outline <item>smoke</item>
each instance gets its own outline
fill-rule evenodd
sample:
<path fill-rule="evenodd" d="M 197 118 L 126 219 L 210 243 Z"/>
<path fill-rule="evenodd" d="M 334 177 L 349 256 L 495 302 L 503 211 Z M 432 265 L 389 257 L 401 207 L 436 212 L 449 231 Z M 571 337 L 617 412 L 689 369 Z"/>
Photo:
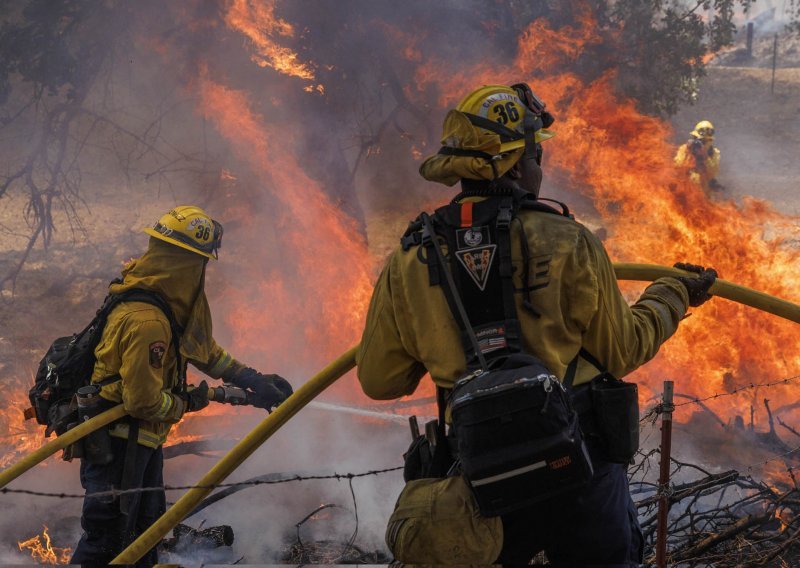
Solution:
<path fill-rule="evenodd" d="M 23 388 L 47 343 L 87 322 L 124 260 L 139 255 L 148 242 L 140 230 L 176 204 L 197 203 L 226 226 L 220 261 L 210 263 L 206 282 L 217 341 L 246 363 L 268 373 L 280 373 L 297 386 L 359 339 L 373 281 L 408 221 L 422 209 L 446 202 L 454 191 L 422 180 L 416 173 L 422 158 L 438 150 L 440 124 L 449 105 L 478 84 L 528 80 L 558 118 L 559 135 L 545 151 L 545 195 L 567 201 L 592 228 L 611 224 L 620 186 L 600 187 L 592 175 L 600 171 L 626 171 L 633 159 L 597 166 L 608 145 L 623 144 L 635 155 L 636 143 L 659 142 L 653 153 L 669 154 L 698 119 L 714 120 L 723 157 L 722 180 L 736 199 L 752 195 L 768 198 L 796 214 L 797 202 L 787 191 L 797 171 L 791 148 L 771 132 L 779 121 L 783 132 L 798 134 L 797 117 L 760 113 L 763 83 L 744 74 L 735 86 L 712 70 L 697 107 L 679 113 L 672 132 L 665 123 L 634 114 L 632 106 L 602 89 L 603 63 L 581 56 L 584 31 L 579 14 L 551 2 L 503 3 L 451 0 L 440 2 L 279 2 L 265 12 L 255 10 L 273 3 L 197 1 L 180 3 L 138 2 L 135 9 L 108 13 L 104 25 L 122 30 L 99 73 L 88 87 L 84 111 L 77 116 L 71 135 L 82 204 L 53 213 L 58 231 L 48 252 L 36 246 L 18 282 L 14 303 L 0 306 L 4 382 L 16 384 L 13 413 L 25 404 Z M 409 433 L 400 425 L 367 422 L 352 416 L 308 408 L 286 425 L 227 481 L 237 481 L 271 472 L 346 473 L 398 466 Z M 323 480 L 247 488 L 189 519 L 190 524 L 231 524 L 237 537 L 231 555 L 252 562 L 270 561 L 295 535 L 294 525 L 323 502 L 353 510 L 348 481 Z M 20 561 L 12 541 L 29 537 L 48 521 L 60 547 L 78 542 L 80 501 L 4 495 L 0 527 L 8 563 Z M 352 480 L 359 514 L 358 546 L 383 550 L 383 528 L 402 484 L 399 472 Z M 177 432 L 238 440 L 265 415 L 256 411 L 218 413 L 215 407 L 181 425 Z M 52 463 L 28 473 L 11 487 L 79 492 L 77 464 Z M 1 139 L 10 171 L 34 146 L 27 132 L 40 132 L 37 116 L 26 110 Z M 5 249 L 0 268 L 8 269 L 24 250 L 27 227 L 16 206 L 0 211 Z M 214 461 L 186 455 L 167 461 L 165 477 L 169 485 L 191 485 Z M 338 509 L 329 520 L 310 521 L 300 536 L 348 539 L 355 519 Z M 354 403 L 366 402 L 351 374 L 326 394 Z M 262 51 L 271 45 L 305 71 L 300 74 L 283 71 Z M 655 188 L 671 157 L 657 156 L 645 180 Z M 738 102 L 722 110 L 706 92 L 742 88 L 724 98 Z M 27 82 L 16 80 L 13 102 L 29 101 Z M 590 146 L 578 161 L 567 151 L 587 140 Z M 241 18 L 228 18 L 231 8 L 251 8 Z M 650 223 L 646 230 L 666 234 L 665 223 Z M 646 212 L 650 197 L 635 201 Z M 635 232 L 645 232 L 646 214 Z M 736 212 L 732 205 L 714 216 Z M 524 27 L 542 15 L 538 26 Z"/>

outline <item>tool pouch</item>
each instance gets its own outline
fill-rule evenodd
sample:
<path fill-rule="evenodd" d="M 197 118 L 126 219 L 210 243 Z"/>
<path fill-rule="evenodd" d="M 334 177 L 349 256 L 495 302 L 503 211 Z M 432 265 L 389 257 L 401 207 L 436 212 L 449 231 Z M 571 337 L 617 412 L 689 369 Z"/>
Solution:
<path fill-rule="evenodd" d="M 106 465 L 112 462 L 114 457 L 111 447 L 111 439 L 108 426 L 104 426 L 90 433 L 83 438 L 82 453 L 81 457 L 91 464 L 96 465 Z M 101 387 L 95 384 L 78 388 L 76 395 L 79 422 L 83 423 L 98 415 L 113 405 L 100 397 Z"/>
<path fill-rule="evenodd" d="M 603 458 L 610 462 L 629 463 L 635 455 L 639 447 L 639 421 L 638 388 L 636 384 L 622 381 L 607 374 L 603 374 L 592 381 L 590 385 L 594 419 L 596 424 L 601 445 Z"/>
<path fill-rule="evenodd" d="M 551 498 L 581 486 L 591 478 L 593 470 L 579 425 L 578 418 L 566 389 L 536 357 L 523 354 L 515 354 L 505 358 L 493 361 L 488 372 L 468 375 L 456 383 L 451 396 L 451 413 L 461 468 L 475 495 L 481 514 L 488 517 L 501 515 Z"/>
<path fill-rule="evenodd" d="M 436 427 L 436 440 L 433 446 L 425 435 L 420 435 L 413 441 L 404 455 L 404 466 L 403 475 L 406 482 L 419 479 L 432 478 L 444 478 L 454 463 L 447 440 L 441 433 L 440 429 Z"/>

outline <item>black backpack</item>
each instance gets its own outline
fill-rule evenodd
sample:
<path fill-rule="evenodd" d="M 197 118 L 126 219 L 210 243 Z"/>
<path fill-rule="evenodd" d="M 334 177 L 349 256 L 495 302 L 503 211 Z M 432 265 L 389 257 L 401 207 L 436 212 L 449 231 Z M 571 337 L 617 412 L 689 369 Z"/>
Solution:
<path fill-rule="evenodd" d="M 155 292 L 141 289 L 134 289 L 118 294 L 109 294 L 91 322 L 81 331 L 71 336 L 58 338 L 51 345 L 39 364 L 34 384 L 28 393 L 32 408 L 25 412 L 28 418 L 35 418 L 39 424 L 46 426 L 46 437 L 55 431 L 58 436 L 62 434 L 78 423 L 75 395 L 79 388 L 89 385 L 96 360 L 94 352 L 99 343 L 109 315 L 119 303 L 134 301 L 143 302 L 156 306 L 165 314 L 170 323 L 174 348 L 180 369 L 179 343 L 181 330 L 176 323 L 169 304 Z M 122 380 L 118 374 L 97 383 L 100 387 Z"/>
<path fill-rule="evenodd" d="M 537 357 L 523 352 L 520 324 L 516 313 L 512 275 L 510 225 L 521 206 L 557 214 L 555 210 L 529 199 L 523 201 L 512 196 L 503 196 L 478 203 L 454 204 L 437 209 L 433 220 L 425 212 L 411 227 L 402 240 L 404 246 L 418 244 L 427 251 L 424 260 L 428 266 L 430 285 L 440 285 L 461 332 L 468 372 L 454 386 L 449 396 L 452 422 L 449 444 L 456 446 L 459 469 L 471 488 L 482 516 L 497 516 L 523 508 L 580 487 L 592 477 L 593 468 L 571 399 L 571 385 L 574 369 L 563 385 Z M 526 294 L 522 305 L 536 314 L 534 306 L 530 305 L 528 292 L 538 284 L 526 282 L 527 265 L 522 278 Z M 440 237 L 446 240 L 452 270 L 448 270 L 439 243 Z M 441 388 L 437 387 L 437 399 L 443 414 Z M 524 259 L 531 255 L 524 249 Z"/>

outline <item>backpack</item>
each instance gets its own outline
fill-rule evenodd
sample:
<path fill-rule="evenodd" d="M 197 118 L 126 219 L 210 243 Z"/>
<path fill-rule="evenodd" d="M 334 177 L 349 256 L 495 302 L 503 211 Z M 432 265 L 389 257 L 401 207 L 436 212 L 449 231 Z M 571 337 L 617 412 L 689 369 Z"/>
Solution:
<path fill-rule="evenodd" d="M 169 304 L 156 292 L 140 289 L 133 289 L 122 293 L 108 295 L 92 320 L 83 330 L 68 337 L 60 337 L 53 342 L 40 362 L 35 377 L 35 381 L 29 392 L 29 397 L 32 407 L 26 411 L 26 418 L 35 418 L 39 424 L 46 426 L 45 437 L 54 432 L 59 436 L 78 423 L 77 405 L 75 395 L 79 388 L 89 385 L 96 360 L 94 352 L 101 339 L 109 315 L 120 302 L 136 301 L 148 303 L 160 309 L 169 320 L 175 352 L 178 359 L 178 369 L 181 369 L 179 346 L 181 329 L 176 323 Z M 114 375 L 94 384 L 101 387 L 121 380 L 121 376 Z"/>
<path fill-rule="evenodd" d="M 592 465 L 571 398 L 571 376 L 561 383 L 537 357 L 523 352 L 521 329 L 517 316 L 512 277 L 510 226 L 521 206 L 557 214 L 555 210 L 527 196 L 507 195 L 476 203 L 454 203 L 436 210 L 433 219 L 424 213 L 409 229 L 401 242 L 405 246 L 417 244 L 425 251 L 431 285 L 440 285 L 460 330 L 467 364 L 467 374 L 457 381 L 449 395 L 452 422 L 451 435 L 461 472 L 475 496 L 481 515 L 489 517 L 509 513 L 582 486 L 593 474 Z M 527 277 L 528 265 L 523 270 L 524 307 L 536 313 L 530 301 Z M 449 271 L 439 244 L 440 237 L 448 243 Z M 527 240 L 523 237 L 523 258 L 528 259 Z"/>

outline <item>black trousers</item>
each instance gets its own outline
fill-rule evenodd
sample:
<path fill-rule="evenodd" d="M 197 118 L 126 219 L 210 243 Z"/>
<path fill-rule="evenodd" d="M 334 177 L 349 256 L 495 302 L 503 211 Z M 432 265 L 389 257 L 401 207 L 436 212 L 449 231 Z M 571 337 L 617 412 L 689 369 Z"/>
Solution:
<path fill-rule="evenodd" d="M 92 497 L 93 493 L 121 488 L 127 444 L 127 440 L 112 438 L 111 443 L 114 460 L 109 465 L 94 465 L 82 460 L 80 472 L 81 482 L 86 494 L 83 505 L 81 524 L 84 532 L 71 559 L 71 563 L 92 566 L 105 566 L 161 516 L 167 508 L 164 490 L 136 493 L 127 498 L 126 514 L 122 512 L 119 497 Z M 163 456 L 161 447 L 154 449 L 136 444 L 136 457 L 130 480 L 133 487 L 163 487 Z M 147 553 L 136 565 L 141 566 L 151 566 L 158 562 L 155 548 Z"/>
<path fill-rule="evenodd" d="M 551 564 L 558 566 L 637 566 L 643 562 L 643 539 L 634 504 L 630 495 L 625 465 L 594 459 L 594 476 L 589 483 L 577 493 L 559 497 L 532 507 L 502 516 L 505 543 L 497 562 L 507 566 L 524 564 L 544 549 Z"/>

